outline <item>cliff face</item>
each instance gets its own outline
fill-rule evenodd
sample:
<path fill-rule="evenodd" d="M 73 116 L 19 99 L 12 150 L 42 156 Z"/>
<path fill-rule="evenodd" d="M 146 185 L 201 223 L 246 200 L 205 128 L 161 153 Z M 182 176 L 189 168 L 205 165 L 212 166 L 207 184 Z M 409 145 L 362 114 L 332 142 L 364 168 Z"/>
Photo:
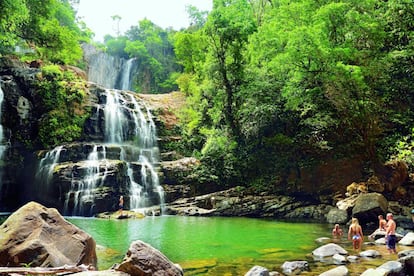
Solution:
<path fill-rule="evenodd" d="M 37 140 L 39 114 L 35 97 L 34 83 L 39 69 L 30 67 L 15 60 L 9 59 L 0 59 L 0 84 L 4 95 L 4 99 L 2 107 L 1 122 L 4 132 L 4 141 L 7 146 L 5 150 L 1 164 L 1 170 L 2 176 L 0 194 L 0 210 L 9 210 L 14 209 L 25 201 L 25 195 L 21 193 L 25 185 L 30 185 L 32 182 L 30 177 L 32 168 L 32 150 L 34 146 L 33 142 Z"/>
<path fill-rule="evenodd" d="M 162 96 L 141 95 L 131 92 L 105 89 L 92 83 L 86 84 L 87 96 L 84 104 L 90 113 L 85 122 L 81 138 L 71 143 L 59 145 L 54 148 L 42 148 L 39 138 L 39 122 L 42 117 L 42 109 L 37 98 L 36 85 L 40 69 L 9 59 L 2 59 L 0 65 L 0 83 L 4 97 L 1 119 L 5 139 L 7 146 L 1 166 L 2 175 L 0 189 L 0 211 L 11 211 L 32 199 L 50 207 L 57 207 L 63 214 L 82 215 L 92 215 L 100 212 L 117 210 L 119 196 L 124 195 L 126 208 L 137 208 L 159 203 L 165 200 L 163 194 L 158 185 L 163 183 L 164 177 L 159 161 L 158 143 L 161 147 L 177 137 L 165 137 L 155 140 L 155 127 L 166 130 L 174 128 L 177 120 L 172 110 L 178 108 L 184 101 L 183 95 L 177 92 Z M 167 189 L 166 200 L 172 199 L 168 192 L 173 190 L 174 198 L 183 196 L 174 189 Z M 75 74 L 84 75 L 78 68 Z M 157 118 L 151 113 L 157 113 Z"/>
<path fill-rule="evenodd" d="M 177 112 L 185 104 L 185 96 L 180 92 L 152 95 L 121 91 L 115 95 L 110 94 L 107 90 L 92 83 L 85 83 L 87 94 L 85 103 L 90 113 L 84 125 L 82 136 L 78 141 L 48 149 L 42 148 L 38 136 L 42 110 L 36 94 L 37 75 L 40 71 L 35 64 L 31 66 L 11 59 L 0 59 L 0 83 L 4 98 L 2 106 L 1 120 L 6 148 L 0 167 L 1 171 L 0 194 L 0 211 L 12 211 L 32 199 L 50 207 L 55 207 L 65 214 L 90 215 L 101 212 L 116 210 L 119 196 L 124 194 L 127 208 L 153 204 L 168 203 L 181 198 L 188 198 L 221 190 L 213 183 L 200 185 L 194 170 L 200 164 L 199 160 L 183 156 L 171 149 L 176 142 L 180 140 L 178 125 Z M 363 160 L 354 157 L 347 159 L 337 160 L 328 158 L 311 167 L 292 168 L 288 174 L 279 177 L 277 182 L 268 184 L 275 193 L 294 196 L 297 200 L 306 199 L 316 203 L 332 204 L 345 195 L 347 186 L 353 182 L 365 180 L 362 170 Z M 414 192 L 406 176 L 386 191 L 388 199 L 402 201 L 412 200 Z M 107 121 L 114 119 L 105 111 L 104 103 L 112 96 L 119 99 L 114 114 L 123 114 L 111 127 L 120 132 L 124 138 L 120 141 L 108 131 Z M 158 138 L 154 145 L 141 144 L 148 140 L 136 136 L 138 131 L 147 124 L 151 125 L 151 120 L 157 127 Z M 377 176 L 380 182 L 393 172 L 391 167 Z M 158 187 L 152 184 L 143 190 L 142 183 L 151 183 L 157 181 L 163 189 L 162 196 Z M 145 202 L 140 201 L 142 193 L 147 195 Z M 76 75 L 86 76 L 83 72 L 76 69 Z M 137 109 L 142 109 L 142 114 L 135 113 Z M 137 182 L 142 187 L 134 187 Z"/>

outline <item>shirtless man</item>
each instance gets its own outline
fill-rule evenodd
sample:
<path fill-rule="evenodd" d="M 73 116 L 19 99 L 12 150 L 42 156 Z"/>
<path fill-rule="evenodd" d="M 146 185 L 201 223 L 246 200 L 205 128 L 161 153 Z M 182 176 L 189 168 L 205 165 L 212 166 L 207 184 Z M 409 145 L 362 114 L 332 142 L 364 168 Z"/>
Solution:
<path fill-rule="evenodd" d="M 387 218 L 386 229 L 386 244 L 387 248 L 390 253 L 397 253 L 396 250 L 396 245 L 397 239 L 395 233 L 396 235 L 396 224 L 394 220 L 393 219 L 393 215 L 392 213 L 388 213 L 386 217 Z"/>
<path fill-rule="evenodd" d="M 352 240 L 351 239 L 352 236 L 353 248 L 355 250 L 360 250 L 363 240 L 363 235 L 362 228 L 359 224 L 359 222 L 357 218 L 352 218 L 351 224 L 349 228 L 348 235 L 348 240 Z"/>

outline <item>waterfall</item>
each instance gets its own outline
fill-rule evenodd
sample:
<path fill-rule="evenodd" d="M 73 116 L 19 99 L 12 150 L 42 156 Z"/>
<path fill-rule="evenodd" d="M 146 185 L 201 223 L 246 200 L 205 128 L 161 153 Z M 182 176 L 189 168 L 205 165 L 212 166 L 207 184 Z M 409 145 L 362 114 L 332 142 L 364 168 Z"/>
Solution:
<path fill-rule="evenodd" d="M 63 149 L 63 146 L 58 146 L 51 151 L 47 152 L 43 158 L 41 160 L 39 164 L 39 168 L 37 171 L 36 177 L 42 184 L 46 184 L 46 187 L 41 187 L 47 189 L 48 185 L 51 181 L 53 175 L 53 171 L 55 167 L 59 162 L 60 158 L 60 155 Z"/>
<path fill-rule="evenodd" d="M 155 203 L 164 204 L 164 192 L 159 183 L 159 179 L 155 166 L 158 162 L 159 151 L 156 142 L 156 133 L 155 124 L 149 110 L 146 106 L 140 106 L 133 95 L 115 90 L 107 90 L 107 102 L 104 109 L 105 115 L 105 135 L 108 143 L 115 143 L 121 146 L 121 160 L 126 162 L 128 170 L 128 174 L 130 185 L 129 189 L 130 205 L 130 209 L 137 209 L 147 207 Z M 140 179 L 135 179 L 132 167 L 133 164 L 139 164 L 141 168 L 140 173 Z M 153 202 L 154 193 L 157 195 L 157 202 Z M 142 109 L 146 110 L 143 113 Z"/>
<path fill-rule="evenodd" d="M 133 93 L 114 89 L 105 89 L 102 95 L 98 97 L 101 101 L 96 108 L 94 115 L 103 120 L 102 129 L 104 141 L 59 146 L 45 154 L 39 163 L 39 167 L 36 175 L 41 191 L 56 190 L 58 184 L 59 189 L 63 189 L 61 194 L 63 213 L 67 215 L 83 215 L 90 216 L 97 212 L 102 212 L 103 201 L 114 200 L 106 191 L 116 194 L 123 193 L 125 199 L 129 199 L 129 209 L 136 210 L 160 204 L 161 212 L 164 205 L 164 191 L 159 182 L 157 167 L 159 160 L 159 151 L 157 143 L 155 122 L 149 109 L 144 103 L 138 102 Z M 59 170 L 59 177 L 53 179 L 53 175 Z M 59 180 L 59 184 L 51 183 Z"/>
<path fill-rule="evenodd" d="M 131 78 L 134 67 L 135 61 L 137 59 L 134 58 L 127 60 L 125 65 L 120 75 L 119 87 L 116 87 L 122 90 L 131 90 L 132 85 L 131 84 Z"/>
<path fill-rule="evenodd" d="M 66 195 L 64 205 L 64 214 L 79 215 L 93 215 L 95 199 L 95 193 L 97 188 L 104 183 L 108 171 L 107 167 L 106 148 L 103 144 L 102 146 L 94 145 L 91 152 L 89 153 L 86 161 L 83 162 L 86 169 L 85 175 L 81 181 L 74 181 L 74 176 L 72 176 L 71 186 L 70 190 Z M 73 203 L 73 207 L 70 212 L 69 203 L 72 199 Z M 102 171 L 101 167 L 105 168 Z"/>
<path fill-rule="evenodd" d="M 91 45 L 87 45 L 83 45 L 84 57 L 88 64 L 88 80 L 109 89 L 131 90 L 131 78 L 136 68 L 136 59 L 134 58 L 126 60 L 127 59 L 115 57 L 97 49 Z"/>

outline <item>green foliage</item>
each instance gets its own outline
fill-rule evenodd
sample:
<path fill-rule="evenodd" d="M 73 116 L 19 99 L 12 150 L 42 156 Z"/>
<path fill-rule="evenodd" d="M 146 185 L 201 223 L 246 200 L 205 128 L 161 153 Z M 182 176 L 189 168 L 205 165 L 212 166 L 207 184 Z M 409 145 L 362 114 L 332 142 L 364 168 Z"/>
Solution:
<path fill-rule="evenodd" d="M 412 171 L 414 168 L 414 129 L 413 127 L 411 134 L 408 135 L 397 141 L 394 148 L 394 152 L 392 156 L 391 155 L 391 159 L 403 160 L 409 167 Z"/>
<path fill-rule="evenodd" d="M 234 181 L 240 177 L 237 154 L 237 143 L 231 139 L 229 135 L 226 132 L 218 130 L 209 130 L 205 129 L 203 133 L 207 134 L 207 139 L 201 152 L 202 155 L 201 160 L 201 164 L 197 170 L 204 172 L 199 174 L 204 176 L 203 182 L 210 182 L 221 183 L 226 186 L 234 186 L 235 182 Z"/>
<path fill-rule="evenodd" d="M 38 58 L 64 64 L 75 64 L 82 56 L 82 51 L 80 46 L 80 42 L 88 41 L 90 36 L 89 30 L 75 20 L 75 12 L 70 5 L 68 1 L 54 0 L 38 1 L 40 0 L 14 1 L 5 0 L 0 3 L 0 8 L 3 12 L 0 16 L 0 54 L 14 51 L 14 47 L 18 45 L 27 45 L 30 47 L 29 54 L 33 59 Z"/>
<path fill-rule="evenodd" d="M 179 87 L 187 96 L 187 106 L 180 115 L 183 126 L 183 136 L 188 147 L 196 147 L 195 154 L 207 162 L 203 165 L 204 172 L 216 175 L 217 163 L 224 167 L 224 162 L 212 160 L 231 160 L 236 179 L 240 175 L 239 181 L 247 180 L 259 187 L 278 179 L 277 183 L 282 183 L 292 170 L 297 171 L 299 167 L 321 162 L 326 158 L 359 155 L 363 155 L 368 163 L 374 164 L 393 152 L 396 144 L 400 156 L 409 153 L 411 149 L 411 138 L 399 142 L 396 137 L 411 137 L 411 130 L 414 125 L 412 107 L 414 103 L 412 80 L 414 73 L 414 51 L 413 42 L 414 20 L 413 5 L 408 1 L 401 0 L 381 1 L 364 0 L 322 1 L 301 0 L 287 1 L 283 0 L 273 1 L 216 0 L 205 24 L 202 28 L 188 29 L 175 35 L 175 52 L 185 71 L 177 80 Z M 212 146 L 212 143 L 228 146 Z"/>
<path fill-rule="evenodd" d="M 24 0 L 2 0 L 0 3 L 0 54 L 6 53 L 12 50 L 10 48 L 17 44 L 19 40 L 20 26 L 24 21 L 26 21 L 29 15 L 29 12 L 26 5 Z"/>
<path fill-rule="evenodd" d="M 38 98 L 39 109 L 42 114 L 39 124 L 39 138 L 44 148 L 49 148 L 67 142 L 71 142 L 81 137 L 84 122 L 88 114 L 81 105 L 85 96 L 84 85 L 83 81 L 72 72 L 67 70 L 62 70 L 60 66 L 54 65 L 48 65 L 43 67 L 40 75 L 38 76 L 39 80 L 36 91 Z"/>

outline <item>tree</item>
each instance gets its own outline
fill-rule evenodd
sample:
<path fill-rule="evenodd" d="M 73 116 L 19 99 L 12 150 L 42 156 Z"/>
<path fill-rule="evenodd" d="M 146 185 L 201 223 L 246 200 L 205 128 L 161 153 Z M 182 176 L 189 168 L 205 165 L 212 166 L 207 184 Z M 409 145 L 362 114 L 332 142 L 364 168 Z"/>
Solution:
<path fill-rule="evenodd" d="M 10 47 L 13 47 L 17 42 L 21 33 L 20 25 L 28 19 L 29 15 L 29 11 L 26 5 L 24 0 L 2 0 L 0 3 L 0 11 L 1 9 L 0 18 L 0 54 L 8 52 Z"/>

